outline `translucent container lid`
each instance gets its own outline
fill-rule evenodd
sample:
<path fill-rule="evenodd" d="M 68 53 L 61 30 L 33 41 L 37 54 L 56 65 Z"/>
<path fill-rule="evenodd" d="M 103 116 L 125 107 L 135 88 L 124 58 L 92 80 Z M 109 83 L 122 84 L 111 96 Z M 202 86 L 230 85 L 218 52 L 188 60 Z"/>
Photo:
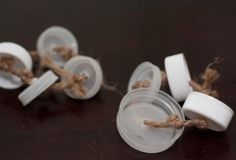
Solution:
<path fill-rule="evenodd" d="M 4 42 L 0 43 L 0 59 L 3 57 L 9 56 L 13 58 L 15 63 L 14 64 L 13 68 L 17 69 L 18 70 L 27 70 L 31 71 L 32 67 L 32 60 L 30 55 L 26 49 L 19 45 L 15 43 L 9 42 Z M 19 77 L 3 71 L 0 71 L 0 87 L 6 89 L 16 89 L 22 86 L 23 85 L 21 80 L 20 77 Z"/>
<path fill-rule="evenodd" d="M 128 84 L 128 91 L 129 93 L 132 89 L 133 91 L 133 85 L 138 81 L 148 80 L 150 83 L 150 88 L 154 89 L 155 90 L 159 90 L 161 86 L 161 72 L 159 68 L 159 67 L 156 66 L 149 62 L 144 62 L 137 66 L 137 67 L 132 74 Z"/>
<path fill-rule="evenodd" d="M 179 105 L 175 100 L 165 93 L 161 91 L 157 91 L 145 88 L 147 89 L 137 89 L 132 91 L 125 96 L 121 101 L 119 111 L 117 115 L 117 128 L 119 133 L 125 142 L 130 146 L 134 148 L 139 151 L 149 153 L 156 153 L 161 152 L 167 149 L 173 145 L 175 141 L 179 138 L 185 128 L 178 129 L 174 128 L 152 128 L 144 124 L 144 120 L 165 121 L 169 116 L 173 115 L 177 115 L 180 120 L 185 120 L 184 115 Z"/>
<path fill-rule="evenodd" d="M 53 63 L 57 64 L 59 66 L 63 67 L 66 61 L 62 58 L 62 56 L 61 55 L 57 53 L 54 49 L 57 47 L 65 47 L 70 49 L 74 52 L 72 53 L 76 55 L 78 54 L 79 47 L 76 39 L 74 35 L 67 29 L 63 27 L 57 26 L 52 26 L 41 33 L 37 41 L 37 50 L 41 56 L 48 56 L 52 59 Z"/>
<path fill-rule="evenodd" d="M 84 75 L 86 76 L 86 80 L 82 83 L 83 87 L 86 89 L 86 93 L 85 96 L 79 97 L 75 96 L 70 89 L 66 89 L 65 92 L 69 97 L 76 99 L 87 99 L 91 98 L 97 94 L 101 87 L 103 82 L 103 75 L 102 70 L 100 65 L 97 61 L 90 57 L 84 56 L 76 56 L 72 58 L 65 64 L 64 69 L 65 70 L 70 72 L 74 74 L 80 75 Z"/>

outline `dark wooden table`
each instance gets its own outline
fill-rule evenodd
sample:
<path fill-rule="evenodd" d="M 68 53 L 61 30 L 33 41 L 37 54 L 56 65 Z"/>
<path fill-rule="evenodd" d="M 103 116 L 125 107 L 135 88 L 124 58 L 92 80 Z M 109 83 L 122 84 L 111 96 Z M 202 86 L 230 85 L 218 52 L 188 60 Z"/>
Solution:
<path fill-rule="evenodd" d="M 83 0 L 59 0 L 37 1 L 27 0 L 23 1 L 9 0 L 1 2 L 0 19 L 0 41 L 10 41 L 18 43 L 29 49 L 34 49 L 38 35 L 46 28 L 53 25 L 63 25 L 72 31 L 78 39 L 81 53 L 96 58 L 100 61 L 107 80 L 117 82 L 119 90 L 125 93 L 129 77 L 136 66 L 141 62 L 149 60 L 163 69 L 164 58 L 169 55 L 181 52 L 185 53 L 193 77 L 198 76 L 213 58 L 220 55 L 225 57 L 225 62 L 217 66 L 222 75 L 221 79 L 216 83 L 222 100 L 235 110 L 236 100 L 235 95 L 236 83 L 236 1 L 209 1 L 181 0 L 177 1 L 163 0 Z M 122 96 L 102 89 L 97 96 L 90 100 L 84 101 L 72 100 L 62 93 L 39 98 L 24 109 L 16 97 L 23 89 L 15 90 L 6 90 L 0 89 L 0 160 L 85 160 L 102 159 L 157 160 L 196 159 L 233 160 L 236 156 L 236 121 L 234 117 L 226 133 L 218 133 L 211 131 L 200 131 L 196 129 L 186 129 L 180 139 L 170 149 L 158 154 L 144 154 L 129 147 L 120 137 L 116 128 L 116 116 Z"/>

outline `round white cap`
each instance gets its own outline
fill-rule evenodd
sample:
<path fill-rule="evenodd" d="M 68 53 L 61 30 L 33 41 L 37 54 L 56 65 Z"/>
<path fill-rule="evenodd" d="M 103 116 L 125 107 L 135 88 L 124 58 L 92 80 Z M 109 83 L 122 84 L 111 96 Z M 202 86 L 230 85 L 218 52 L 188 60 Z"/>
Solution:
<path fill-rule="evenodd" d="M 15 43 L 9 42 L 4 42 L 0 43 L 0 58 L 4 56 L 10 56 L 13 58 L 14 58 L 15 63 L 13 67 L 20 70 L 27 70 L 31 71 L 32 67 L 32 61 L 31 57 L 29 53 L 26 49 L 19 45 Z M 22 86 L 22 82 L 20 78 L 17 76 L 1 71 L 0 72 L 0 87 L 6 89 L 16 89 Z"/>
<path fill-rule="evenodd" d="M 84 74 L 87 78 L 82 84 L 86 90 L 86 92 L 85 96 L 79 97 L 75 96 L 69 89 L 66 89 L 65 92 L 69 97 L 76 99 L 87 99 L 91 98 L 95 95 L 97 94 L 101 87 L 103 82 L 103 75 L 101 67 L 97 61 L 89 57 L 85 56 L 77 56 L 72 58 L 65 64 L 64 69 L 65 70 L 78 75 Z"/>
<path fill-rule="evenodd" d="M 37 41 L 37 50 L 41 56 L 50 56 L 53 61 L 53 62 L 59 66 L 64 66 L 65 62 L 66 63 L 64 59 L 52 49 L 56 48 L 54 47 L 59 47 L 64 46 L 69 48 L 72 49 L 72 50 L 74 54 L 78 54 L 78 44 L 76 39 L 74 35 L 67 29 L 63 27 L 58 26 L 54 26 L 47 29 L 43 32 L 42 32 Z"/>
<path fill-rule="evenodd" d="M 24 91 L 19 94 L 18 98 L 22 103 L 25 107 L 27 105 L 42 93 L 47 90 L 50 86 L 56 82 L 58 78 L 52 71 L 48 71 L 42 75 L 39 79 L 35 78 L 30 86 L 24 90 Z"/>
<path fill-rule="evenodd" d="M 161 76 L 161 72 L 159 68 L 159 67 L 156 66 L 149 62 L 144 62 L 137 66 L 137 67 L 132 74 L 128 84 L 128 91 L 129 93 L 132 89 L 133 91 L 133 85 L 138 81 L 146 80 L 150 81 L 150 88 L 155 90 L 159 91 L 161 86 L 161 80 L 162 80 Z"/>
<path fill-rule="evenodd" d="M 198 92 L 191 92 L 189 96 L 187 98 L 183 106 L 183 111 L 186 116 L 187 117 L 191 119 L 200 118 L 205 118 L 208 122 L 208 128 L 215 131 L 225 131 L 227 128 L 234 114 L 233 110 L 228 106 L 222 102 L 208 95 Z"/>
<path fill-rule="evenodd" d="M 165 69 L 169 86 L 172 94 L 175 99 L 180 102 L 180 101 L 184 101 L 192 90 L 192 88 L 189 84 L 189 82 L 191 79 L 189 71 L 185 58 L 183 53 L 171 56 L 165 58 Z"/>

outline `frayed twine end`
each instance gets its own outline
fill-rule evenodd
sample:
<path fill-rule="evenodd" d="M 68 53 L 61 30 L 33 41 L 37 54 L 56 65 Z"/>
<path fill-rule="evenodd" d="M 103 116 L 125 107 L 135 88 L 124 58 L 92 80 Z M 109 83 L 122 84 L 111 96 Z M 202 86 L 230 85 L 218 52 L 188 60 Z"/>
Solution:
<path fill-rule="evenodd" d="M 217 98 L 219 97 L 218 91 L 215 89 L 213 89 L 213 83 L 219 79 L 220 78 L 220 74 L 217 70 L 212 68 L 212 66 L 216 64 L 220 64 L 224 59 L 219 57 L 216 57 L 213 62 L 208 65 L 205 70 L 203 74 L 201 74 L 200 79 L 203 82 L 201 83 L 196 82 L 198 81 L 191 80 L 189 83 L 191 87 L 192 87 L 194 91 L 198 91 L 214 97 Z"/>

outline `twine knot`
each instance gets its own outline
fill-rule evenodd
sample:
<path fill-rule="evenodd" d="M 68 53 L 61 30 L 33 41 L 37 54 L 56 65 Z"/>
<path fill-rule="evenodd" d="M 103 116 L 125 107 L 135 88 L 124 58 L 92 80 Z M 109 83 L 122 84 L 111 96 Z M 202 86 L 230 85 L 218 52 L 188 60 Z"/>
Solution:
<path fill-rule="evenodd" d="M 43 57 L 41 61 L 41 66 L 44 67 L 48 68 L 55 72 L 57 74 L 62 77 L 63 80 L 60 82 L 53 84 L 49 89 L 49 90 L 54 91 L 59 91 L 67 89 L 70 89 L 73 94 L 78 97 L 81 97 L 85 95 L 86 94 L 86 90 L 83 84 L 84 82 L 87 78 L 87 76 L 83 74 L 77 75 L 64 70 L 57 66 L 58 65 L 53 64 L 52 60 L 48 57 Z"/>

